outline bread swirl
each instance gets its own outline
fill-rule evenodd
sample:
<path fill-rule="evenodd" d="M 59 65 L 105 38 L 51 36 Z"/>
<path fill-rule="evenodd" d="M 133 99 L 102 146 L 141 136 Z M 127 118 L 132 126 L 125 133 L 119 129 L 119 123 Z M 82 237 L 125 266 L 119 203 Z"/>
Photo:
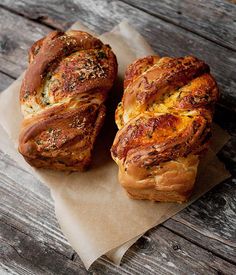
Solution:
<path fill-rule="evenodd" d="M 138 60 L 129 66 L 125 75 L 123 98 L 116 111 L 116 123 L 119 129 L 111 149 L 112 156 L 119 167 L 119 180 L 131 198 L 173 202 L 182 202 L 187 200 L 191 194 L 194 186 L 199 160 L 199 155 L 207 149 L 211 132 L 211 127 L 214 105 L 219 95 L 217 85 L 209 71 L 209 67 L 203 61 L 191 56 L 176 58 L 150 56 Z"/>
<path fill-rule="evenodd" d="M 71 30 L 64 33 L 55 31 L 50 33 L 44 38 L 36 42 L 31 48 L 29 52 L 29 65 L 23 80 L 20 93 L 20 99 L 21 109 L 24 116 L 19 139 L 19 150 L 29 164 L 36 167 L 42 167 L 51 169 L 75 171 L 80 170 L 84 170 L 90 164 L 91 158 L 91 154 L 95 140 L 103 123 L 105 112 L 105 107 L 104 103 L 109 91 L 112 87 L 117 74 L 117 65 L 116 58 L 109 46 L 104 44 L 98 39 L 85 32 Z"/>

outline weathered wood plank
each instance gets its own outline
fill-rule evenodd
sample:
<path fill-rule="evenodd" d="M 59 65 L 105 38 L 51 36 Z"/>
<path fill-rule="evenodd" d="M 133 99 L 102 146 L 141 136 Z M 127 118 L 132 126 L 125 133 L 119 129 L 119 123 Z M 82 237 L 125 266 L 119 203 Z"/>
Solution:
<path fill-rule="evenodd" d="M 171 219 L 165 222 L 164 226 L 197 244 L 213 252 L 217 255 L 233 262 L 236 264 L 236 234 L 235 230 L 236 226 L 236 199 L 235 180 L 228 180 L 227 182 L 216 187 L 196 202 L 176 215 Z"/>
<path fill-rule="evenodd" d="M 0 9 L 0 71 L 4 72 L 9 75 L 15 78 L 19 76 L 26 67 L 28 57 L 27 52 L 31 44 L 52 30 L 44 26 L 35 22 L 30 21 L 20 16 L 11 13 L 3 9 Z"/>
<path fill-rule="evenodd" d="M 1 252 L 0 259 L 1 259 L 0 266 L 0 270 L 1 274 L 7 273 L 8 274 L 23 274 L 21 275 L 30 274 L 34 275 L 39 274 L 74 274 L 88 274 L 82 264 L 78 262 L 76 263 L 62 255 L 58 252 L 51 248 L 50 248 L 42 242 L 37 241 L 34 237 L 31 237 L 0 221 L 1 231 L 1 237 L 0 248 Z"/>
<path fill-rule="evenodd" d="M 236 5 L 229 2 L 220 0 L 196 1 L 184 0 L 180 1 L 176 0 L 153 1 L 137 0 L 125 0 L 123 1 L 145 11 L 148 13 L 156 16 L 173 23 L 213 41 L 217 43 L 230 48 L 236 50 Z"/>
<path fill-rule="evenodd" d="M 14 185 L 14 187 L 17 187 L 29 190 L 29 191 L 32 195 L 35 194 L 41 199 L 46 201 L 46 203 L 53 206 L 53 201 L 50 195 L 50 191 L 48 187 L 39 181 L 33 176 L 20 167 L 15 161 L 10 158 L 10 157 L 0 150 L 0 168 L 2 180 L 4 182 L 12 181 Z"/>
<path fill-rule="evenodd" d="M 50 274 L 54 275 L 81 274 L 99 274 L 103 275 L 114 274 L 132 274 L 125 269 L 127 268 L 118 267 L 110 262 L 104 257 L 98 261 L 94 267 L 90 268 L 89 273 L 85 268 L 77 255 L 76 260 L 67 258 L 56 250 L 47 246 L 48 245 L 35 239 L 35 236 L 32 237 L 5 223 L 0 220 L 1 233 L 0 252 L 1 250 L 0 259 L 0 274 L 17 274 L 24 275 L 28 274 L 35 275 Z M 135 268 L 135 274 L 139 274 L 139 270 Z"/>
<path fill-rule="evenodd" d="M 181 237 L 174 234 L 162 226 L 151 230 L 137 241 L 127 252 L 121 264 L 122 267 L 127 269 L 132 274 L 136 274 L 135 270 L 139 270 L 139 274 L 161 274 L 159 275 L 173 274 L 235 274 L 236 270 L 235 266 L 221 259 L 209 252 L 195 245 Z"/>
<path fill-rule="evenodd" d="M 236 49 L 236 20 L 236 9 L 235 5 L 229 2 L 220 0 L 200 1 L 193 1 L 185 0 L 180 2 L 176 0 L 172 1 L 168 0 L 160 1 L 130 0 L 120 0 L 126 3 L 130 4 L 151 14 L 173 23 L 193 32 L 233 49 Z M 40 21 L 56 28 L 63 29 L 69 26 L 71 22 L 76 21 L 80 12 L 80 4 L 87 1 L 68 1 L 64 2 L 59 6 L 57 5 L 58 1 L 51 1 L 47 3 L 47 7 L 36 1 L 23 1 L 3 0 L 1 5 L 7 8 L 32 19 Z M 70 13 L 69 17 L 66 15 Z"/>
<path fill-rule="evenodd" d="M 54 212 L 54 208 L 52 203 L 48 202 L 49 198 L 44 198 L 44 199 L 23 186 L 25 180 L 27 182 L 27 177 L 32 179 L 32 176 L 23 172 L 22 170 L 15 171 L 19 180 L 15 181 L 8 177 L 1 172 L 0 173 L 0 182 L 1 198 L 2 202 L 0 210 L 1 216 L 1 220 L 5 223 L 13 227 L 18 229 L 28 235 L 35 238 L 36 240 L 45 242 L 50 247 L 56 250 L 69 258 L 74 254 L 72 249 L 63 235 L 60 230 Z M 24 175 L 20 181 L 20 176 L 24 173 Z M 38 185 L 38 182 L 34 180 L 34 184 Z"/>
<path fill-rule="evenodd" d="M 22 1 L 4 0 L 0 2 L 0 7 L 3 7 L 11 11 L 24 16 L 32 20 L 37 21 L 52 27 L 63 30 L 69 28 L 72 23 L 78 20 L 81 10 L 80 5 L 83 4 L 84 0 L 80 1 L 75 1 L 71 0 L 67 1 L 58 1 L 60 0 L 46 1 L 44 0 L 39 2 L 37 1 L 28 1 L 30 0 Z"/>
<path fill-rule="evenodd" d="M 21 4 L 23 10 L 29 11 L 27 16 L 26 12 L 24 15 L 29 17 L 32 10 L 39 16 L 46 16 L 49 21 L 55 21 L 59 18 L 63 18 L 70 26 L 72 20 L 78 19 L 85 23 L 92 30 L 98 33 L 110 30 L 112 26 L 117 25 L 120 21 L 128 18 L 129 22 L 140 31 L 152 46 L 156 52 L 162 55 L 180 56 L 192 54 L 206 61 L 211 67 L 213 74 L 215 75 L 221 89 L 222 97 L 222 102 L 230 106 L 235 107 L 236 96 L 235 92 L 236 86 L 236 76 L 234 72 L 236 59 L 236 52 L 225 48 L 201 37 L 182 28 L 145 13 L 122 2 L 118 1 L 98 0 L 95 5 L 92 0 L 88 0 L 80 2 L 70 0 L 65 2 L 67 4 L 62 4 L 56 1 L 53 2 L 44 0 L 39 4 L 35 1 L 15 1 Z M 6 63 L 5 71 L 14 76 L 19 75 L 21 70 L 26 67 L 26 51 L 33 41 L 49 31 L 49 29 L 31 21 L 29 22 L 25 19 L 3 10 L 0 19 L 0 24 L 4 31 L 0 38 L 8 39 L 13 42 L 12 48 L 0 57 L 3 61 L 0 64 Z M 21 30 L 15 28 L 13 23 L 20 20 Z M 21 37 L 24 32 L 25 37 Z M 20 64 L 15 64 L 15 60 Z M 34 29 L 34 23 L 36 28 Z"/>
<path fill-rule="evenodd" d="M 7 88 L 14 80 L 15 79 L 1 72 L 0 73 L 0 92 Z"/>
<path fill-rule="evenodd" d="M 58 257 L 57 255 L 59 252 L 59 258 L 55 264 L 66 267 L 68 264 L 68 259 L 73 259 L 74 251 L 70 246 L 60 230 L 54 213 L 53 202 L 50 196 L 48 188 L 38 181 L 32 176 L 16 165 L 15 162 L 1 152 L 0 153 L 0 192 L 1 196 L 0 215 L 0 222 L 4 224 L 1 227 L 1 236 L 4 232 L 3 226 L 10 228 L 10 235 L 6 238 L 2 236 L 3 248 L 0 249 L 3 253 L 1 261 L 4 265 L 2 268 L 11 272 L 15 271 L 19 274 L 43 274 L 40 268 L 37 269 L 34 261 L 36 256 L 40 258 L 37 261 L 40 267 L 43 266 L 43 270 L 49 274 L 69 274 L 63 271 L 56 273 L 54 263 L 50 266 L 47 262 L 51 261 L 50 257 Z M 107 273 L 101 274 L 122 274 L 119 270 L 123 270 L 122 273 L 126 275 L 126 271 L 108 262 L 104 259 L 99 261 L 98 265 L 101 270 L 103 269 L 103 263 L 105 261 Z M 81 261 L 77 261 L 77 265 L 76 274 L 87 274 Z M 20 242 L 17 238 L 16 244 L 9 244 L 9 240 L 15 240 L 14 235 L 20 236 Z M 19 258 L 11 248 L 12 247 L 20 254 Z M 12 256 L 15 261 L 7 262 Z M 8 255 L 8 249 L 11 250 L 12 254 Z M 25 256 L 25 249 L 28 249 L 27 253 Z M 68 271 L 73 272 L 73 270 L 68 269 Z M 35 248 L 37 252 L 35 256 Z M 8 177 L 9 173 L 12 176 Z"/>
<path fill-rule="evenodd" d="M 226 261 L 174 234 L 161 226 L 152 230 L 140 239 L 126 254 L 122 262 L 121 267 L 116 267 L 104 258 L 101 259 L 92 266 L 90 270 L 91 274 L 150 274 L 179 274 L 220 274 L 218 273 L 232 274 L 236 271 L 236 267 Z M 36 240 L 34 236 L 32 237 L 10 226 L 4 222 L 0 221 L 1 227 L 1 269 L 7 271 L 13 275 L 15 271 L 18 274 L 78 274 L 87 274 L 79 258 L 75 257 L 75 263 L 54 249 L 47 246 L 44 242 Z"/>

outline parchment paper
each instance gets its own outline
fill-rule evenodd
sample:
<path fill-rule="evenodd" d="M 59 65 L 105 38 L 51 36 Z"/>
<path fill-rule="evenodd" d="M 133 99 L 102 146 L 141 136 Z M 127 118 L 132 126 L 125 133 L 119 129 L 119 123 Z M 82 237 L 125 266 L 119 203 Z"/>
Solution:
<path fill-rule="evenodd" d="M 215 155 L 230 137 L 221 129 L 215 125 L 211 148 L 201 163 L 194 194 L 190 202 L 184 204 L 166 203 L 156 203 L 148 201 L 141 201 L 129 199 L 119 184 L 117 178 L 118 168 L 111 158 L 109 150 L 115 135 L 114 112 L 115 107 L 122 94 L 121 83 L 125 68 L 135 59 L 153 53 L 151 48 L 138 32 L 133 29 L 127 22 L 121 22 L 112 32 L 103 34 L 100 38 L 104 43 L 109 43 L 117 56 L 119 67 L 119 79 L 109 97 L 107 119 L 96 144 L 93 155 L 93 162 L 90 170 L 83 173 L 67 173 L 33 168 L 27 164 L 17 150 L 19 129 L 22 118 L 18 99 L 22 76 L 0 95 L 0 149 L 11 156 L 22 167 L 51 188 L 51 193 L 55 203 L 55 212 L 63 232 L 72 246 L 77 252 L 87 268 L 99 257 L 105 254 L 113 261 L 118 264 L 126 251 L 143 233 L 154 226 L 159 224 L 186 207 L 214 186 L 230 176 L 222 164 Z M 72 28 L 85 29 L 81 24 L 77 23 Z"/>

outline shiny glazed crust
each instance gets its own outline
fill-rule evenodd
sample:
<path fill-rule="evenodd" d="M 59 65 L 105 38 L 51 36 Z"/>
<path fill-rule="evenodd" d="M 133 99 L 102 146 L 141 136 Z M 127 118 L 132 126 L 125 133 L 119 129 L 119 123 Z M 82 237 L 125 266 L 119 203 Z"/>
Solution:
<path fill-rule="evenodd" d="M 118 106 L 116 112 L 116 122 L 119 129 L 111 149 L 112 156 L 119 167 L 119 181 L 132 199 L 147 199 L 156 201 L 177 202 L 185 202 L 191 194 L 194 186 L 200 154 L 207 150 L 208 145 L 211 134 L 211 127 L 214 105 L 219 96 L 217 85 L 210 73 L 209 67 L 202 61 L 192 56 L 177 58 L 150 56 L 138 60 L 129 66 L 126 72 L 124 84 L 124 94 L 121 102 Z"/>
<path fill-rule="evenodd" d="M 117 63 L 116 58 L 109 46 L 104 44 L 98 39 L 85 32 L 71 30 L 64 33 L 55 31 L 50 33 L 44 38 L 34 43 L 29 52 L 29 65 L 22 83 L 20 94 L 20 99 L 21 109 L 24 116 L 19 139 L 19 151 L 30 165 L 37 167 L 42 167 L 52 169 L 74 171 L 83 170 L 90 164 L 91 158 L 91 154 L 95 140 L 103 123 L 105 112 L 104 102 L 109 91 L 112 87 L 117 74 Z"/>

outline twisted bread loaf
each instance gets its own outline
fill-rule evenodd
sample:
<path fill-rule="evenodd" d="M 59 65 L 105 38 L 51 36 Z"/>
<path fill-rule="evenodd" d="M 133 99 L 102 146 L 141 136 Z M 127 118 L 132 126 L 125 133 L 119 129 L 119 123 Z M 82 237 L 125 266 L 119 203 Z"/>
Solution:
<path fill-rule="evenodd" d="M 52 32 L 44 38 L 36 42 L 31 48 L 29 54 L 29 66 L 27 70 L 21 87 L 20 98 L 21 107 L 24 118 L 19 139 L 19 150 L 29 164 L 33 166 L 54 169 L 75 171 L 84 169 L 89 165 L 91 158 L 91 152 L 93 148 L 96 137 L 102 125 L 105 114 L 105 109 L 104 102 L 113 84 L 117 74 L 117 65 L 116 58 L 108 45 L 104 45 L 100 40 L 84 32 L 76 31 L 68 31 L 66 32 Z"/>
<path fill-rule="evenodd" d="M 182 58 L 159 58 L 154 55 L 138 60 L 128 67 L 125 77 L 123 98 L 116 111 L 116 122 L 119 128 L 111 150 L 113 158 L 119 166 L 119 180 L 131 198 L 140 199 L 146 199 L 158 201 L 165 201 L 182 202 L 188 199 L 193 189 L 200 154 L 207 149 L 209 139 L 211 135 L 211 126 L 214 104 L 218 98 L 218 90 L 216 82 L 209 72 L 209 67 L 202 61 L 190 56 Z"/>

